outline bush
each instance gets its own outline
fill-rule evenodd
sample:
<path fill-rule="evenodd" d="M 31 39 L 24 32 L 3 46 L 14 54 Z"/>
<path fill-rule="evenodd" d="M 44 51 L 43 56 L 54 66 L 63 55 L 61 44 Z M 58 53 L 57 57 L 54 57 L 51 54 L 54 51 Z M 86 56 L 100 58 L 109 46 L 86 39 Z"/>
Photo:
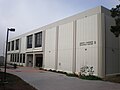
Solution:
<path fill-rule="evenodd" d="M 16 64 L 13 65 L 15 70 L 17 68 L 17 64 Z"/>
<path fill-rule="evenodd" d="M 87 76 L 80 76 L 81 79 L 90 80 L 103 80 L 101 78 L 93 75 L 89 75 Z"/>
<path fill-rule="evenodd" d="M 66 74 L 68 73 L 61 71 L 57 71 L 57 73 Z"/>
<path fill-rule="evenodd" d="M 39 70 L 46 70 L 41 67 L 39 67 Z"/>
<path fill-rule="evenodd" d="M 78 77 L 78 75 L 74 73 L 67 73 L 66 76 L 74 77 Z"/>

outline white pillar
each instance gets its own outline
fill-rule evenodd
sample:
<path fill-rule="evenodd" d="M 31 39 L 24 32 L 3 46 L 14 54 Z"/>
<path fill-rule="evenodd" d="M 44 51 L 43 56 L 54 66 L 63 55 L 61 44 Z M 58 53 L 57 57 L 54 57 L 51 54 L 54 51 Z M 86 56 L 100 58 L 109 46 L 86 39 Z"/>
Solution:
<path fill-rule="evenodd" d="M 56 29 L 56 43 L 55 52 L 56 50 L 55 57 L 55 70 L 59 69 L 58 68 L 58 39 L 59 35 L 58 37 L 59 33 L 59 26 L 57 26 Z"/>
<path fill-rule="evenodd" d="M 76 21 L 73 21 L 73 55 L 72 68 L 72 72 L 74 72 L 75 74 L 76 70 Z"/>
<path fill-rule="evenodd" d="M 35 54 L 33 54 L 33 69 L 35 66 L 35 62 L 36 62 L 35 58 Z"/>

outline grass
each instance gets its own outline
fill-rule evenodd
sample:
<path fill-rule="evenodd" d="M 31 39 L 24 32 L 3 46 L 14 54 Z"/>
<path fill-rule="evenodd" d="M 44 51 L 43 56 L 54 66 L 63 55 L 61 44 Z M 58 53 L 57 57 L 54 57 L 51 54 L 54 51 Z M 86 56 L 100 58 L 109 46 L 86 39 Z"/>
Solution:
<path fill-rule="evenodd" d="M 35 88 L 31 86 L 20 78 L 15 75 L 13 75 L 8 73 L 6 74 L 7 80 L 8 83 L 4 84 L 1 80 L 0 83 L 0 90 L 37 90 Z M 3 74 L 5 73 L 1 72 L 0 73 L 0 79 L 3 78 Z"/>

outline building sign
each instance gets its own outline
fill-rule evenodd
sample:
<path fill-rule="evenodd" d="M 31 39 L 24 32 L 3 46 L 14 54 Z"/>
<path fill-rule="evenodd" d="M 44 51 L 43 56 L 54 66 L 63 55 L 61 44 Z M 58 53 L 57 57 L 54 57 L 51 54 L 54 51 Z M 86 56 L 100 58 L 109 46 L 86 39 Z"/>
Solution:
<path fill-rule="evenodd" d="M 83 46 L 92 45 L 96 44 L 96 41 L 88 41 L 86 42 L 80 42 L 80 46 Z"/>

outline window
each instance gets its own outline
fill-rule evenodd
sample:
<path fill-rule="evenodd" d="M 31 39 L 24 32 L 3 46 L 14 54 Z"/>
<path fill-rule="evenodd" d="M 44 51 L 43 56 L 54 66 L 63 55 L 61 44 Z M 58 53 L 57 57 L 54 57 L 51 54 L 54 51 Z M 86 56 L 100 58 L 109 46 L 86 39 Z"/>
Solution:
<path fill-rule="evenodd" d="M 15 55 L 15 59 L 14 62 L 16 62 L 16 60 L 17 54 L 13 54 Z"/>
<path fill-rule="evenodd" d="M 12 57 L 13 55 L 11 53 L 10 58 L 10 62 L 12 62 Z"/>
<path fill-rule="evenodd" d="M 20 63 L 22 63 L 22 54 L 20 54 Z"/>
<path fill-rule="evenodd" d="M 32 48 L 32 35 L 28 36 L 27 37 L 27 48 Z"/>
<path fill-rule="evenodd" d="M 17 39 L 16 42 L 16 50 L 19 50 L 19 39 Z"/>
<path fill-rule="evenodd" d="M 12 54 L 12 60 L 14 63 L 14 58 L 15 54 Z"/>
<path fill-rule="evenodd" d="M 12 43 L 11 47 L 12 45 L 11 50 L 14 50 L 14 41 L 12 41 Z"/>
<path fill-rule="evenodd" d="M 42 32 L 38 32 L 40 33 L 36 33 L 35 36 L 35 47 L 41 47 L 42 45 Z"/>
<path fill-rule="evenodd" d="M 10 51 L 10 42 L 8 42 L 8 51 Z"/>
<path fill-rule="evenodd" d="M 17 62 L 19 62 L 19 54 L 17 54 Z"/>
<path fill-rule="evenodd" d="M 23 63 L 25 63 L 25 54 L 23 54 Z"/>

